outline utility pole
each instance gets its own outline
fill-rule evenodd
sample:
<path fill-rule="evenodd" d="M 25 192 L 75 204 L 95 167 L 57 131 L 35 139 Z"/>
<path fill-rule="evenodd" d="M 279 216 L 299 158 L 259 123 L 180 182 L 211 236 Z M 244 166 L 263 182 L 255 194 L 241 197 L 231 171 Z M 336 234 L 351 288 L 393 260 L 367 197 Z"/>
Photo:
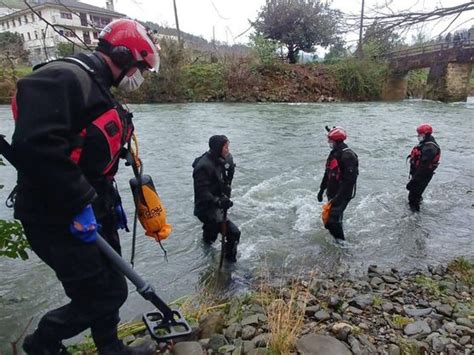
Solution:
<path fill-rule="evenodd" d="M 176 0 L 173 0 L 174 11 L 175 17 L 176 29 L 177 31 L 178 43 L 181 48 L 182 43 L 181 40 L 181 35 L 179 26 L 178 15 L 177 11 Z"/>
<path fill-rule="evenodd" d="M 357 51 L 357 56 L 360 58 L 364 57 L 363 56 L 363 28 L 364 10 L 364 6 L 365 0 L 362 0 L 361 11 L 360 23 L 359 40 Z"/>

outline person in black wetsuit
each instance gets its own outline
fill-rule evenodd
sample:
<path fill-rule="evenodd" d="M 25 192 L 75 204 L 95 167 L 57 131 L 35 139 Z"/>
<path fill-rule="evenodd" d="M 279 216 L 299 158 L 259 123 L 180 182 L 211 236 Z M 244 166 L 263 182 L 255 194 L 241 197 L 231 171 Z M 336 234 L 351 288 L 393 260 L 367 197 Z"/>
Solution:
<path fill-rule="evenodd" d="M 407 158 L 410 162 L 410 180 L 406 186 L 406 188 L 409 192 L 408 198 L 410 209 L 415 212 L 420 211 L 420 204 L 422 200 L 422 194 L 431 180 L 437 167 L 438 167 L 441 153 L 441 149 L 432 135 L 433 130 L 431 125 L 425 123 L 418 126 L 416 130 L 418 135 L 419 144 L 414 147 Z"/>
<path fill-rule="evenodd" d="M 347 134 L 342 127 L 335 127 L 329 130 L 328 135 L 328 143 L 331 149 L 326 162 L 326 167 L 324 175 L 320 185 L 320 189 L 317 198 L 319 202 L 322 202 L 324 193 L 326 190 L 327 198 L 332 204 L 331 210 L 328 221 L 325 226 L 336 240 L 345 240 L 342 221 L 343 219 L 343 213 L 349 202 L 355 195 L 356 183 L 358 175 L 358 157 L 344 142 L 347 138 Z"/>
<path fill-rule="evenodd" d="M 237 246 L 240 240 L 241 233 L 237 226 L 231 221 L 225 217 L 225 213 L 234 203 L 230 200 L 231 192 L 231 185 L 234 173 L 235 167 L 232 156 L 229 151 L 229 141 L 227 137 L 223 135 L 214 135 L 209 140 L 209 151 L 197 158 L 193 163 L 194 197 L 194 214 L 203 224 L 203 241 L 210 244 L 216 240 L 219 233 L 222 229 L 222 225 L 226 219 L 227 232 L 225 237 L 224 254 L 225 259 L 234 263 L 237 259 Z"/>
<path fill-rule="evenodd" d="M 65 353 L 62 341 L 89 329 L 100 355 L 119 354 L 155 354 L 155 344 L 146 344 L 136 347 L 125 346 L 118 338 L 119 309 L 129 295 L 125 278 L 100 251 L 96 243 L 98 227 L 106 241 L 119 253 L 121 248 L 117 230 L 126 224 L 118 193 L 114 185 L 114 179 L 124 147 L 129 143 L 133 130 L 132 115 L 111 95 L 110 86 L 117 86 L 126 91 L 136 90 L 143 81 L 142 71 L 157 71 L 159 63 L 159 49 L 144 27 L 136 21 L 121 19 L 110 23 L 100 32 L 98 49 L 90 54 L 82 54 L 44 64 L 18 82 L 16 96 L 11 104 L 16 122 L 12 142 L 12 148 L 18 171 L 16 199 L 14 205 L 15 217 L 21 221 L 30 246 L 39 257 L 54 270 L 70 302 L 61 307 L 46 313 L 41 319 L 35 332 L 24 339 L 23 348 L 27 354 L 46 355 Z"/>

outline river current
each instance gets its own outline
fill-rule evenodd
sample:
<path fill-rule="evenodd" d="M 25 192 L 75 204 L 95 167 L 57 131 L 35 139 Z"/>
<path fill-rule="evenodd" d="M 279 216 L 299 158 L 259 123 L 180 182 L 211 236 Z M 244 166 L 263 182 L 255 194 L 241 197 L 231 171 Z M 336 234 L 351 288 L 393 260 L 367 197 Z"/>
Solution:
<path fill-rule="evenodd" d="M 153 284 L 162 298 L 170 301 L 192 293 L 217 276 L 220 245 L 205 249 L 201 241 L 201 225 L 193 215 L 192 161 L 208 149 L 208 138 L 215 134 L 226 134 L 231 141 L 230 148 L 237 166 L 233 184 L 233 206 L 228 217 L 241 228 L 242 234 L 237 265 L 225 269 L 225 281 L 219 285 L 221 294 L 238 293 L 248 289 L 259 272 L 266 269 L 271 275 L 296 275 L 314 268 L 325 270 L 343 268 L 356 274 L 364 271 L 369 264 L 406 269 L 444 262 L 461 255 L 474 259 L 473 217 L 474 147 L 474 101 L 471 97 L 467 103 L 446 104 L 413 100 L 394 103 L 268 104 L 177 104 L 132 106 L 145 172 L 151 175 L 168 213 L 168 220 L 173 226 L 173 234 L 163 243 L 168 252 L 168 263 L 156 242 L 138 232 L 135 262 L 135 270 Z M 47 310 L 65 303 L 67 299 L 53 272 L 32 253 L 27 261 L 0 258 L 0 353 L 9 352 L 9 342 L 17 338 L 32 316 L 34 326 Z M 347 143 L 359 156 L 360 171 L 356 195 L 347 208 L 344 220 L 347 243 L 340 247 L 323 227 L 320 217 L 321 207 L 316 198 L 328 151 L 324 125 L 340 125 L 346 128 L 349 136 Z M 434 128 L 434 135 L 442 150 L 441 163 L 425 194 L 420 214 L 413 214 L 408 210 L 406 185 L 408 176 L 406 157 L 417 142 L 415 128 L 421 122 L 430 122 Z M 8 166 L 0 168 L 0 185 L 6 185 L 0 192 L 0 218 L 11 219 L 12 213 L 2 203 L 15 183 L 16 172 Z M 129 284 L 129 298 L 121 310 L 122 319 L 129 319 L 151 308 Z M 117 179 L 129 220 L 133 217 L 132 200 L 128 185 L 132 170 L 122 165 Z M 10 137 L 14 127 L 9 107 L 0 105 L 0 132 Z M 130 233 L 121 233 L 124 258 L 130 260 L 132 242 Z"/>

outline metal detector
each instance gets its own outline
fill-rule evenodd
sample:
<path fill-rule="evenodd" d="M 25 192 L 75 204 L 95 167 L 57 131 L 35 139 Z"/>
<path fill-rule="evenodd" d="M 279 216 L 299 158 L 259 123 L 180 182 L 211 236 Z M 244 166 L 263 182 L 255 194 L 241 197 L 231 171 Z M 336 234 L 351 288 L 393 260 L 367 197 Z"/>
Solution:
<path fill-rule="evenodd" d="M 172 339 L 188 335 L 193 331 L 183 316 L 178 310 L 172 310 L 156 293 L 152 286 L 140 277 L 130 265 L 122 259 L 122 258 L 109 244 L 102 236 L 98 235 L 96 243 L 98 247 L 119 271 L 120 271 L 135 285 L 138 293 L 145 299 L 151 302 L 157 309 L 156 311 L 143 314 L 143 320 L 152 338 L 159 342 L 165 342 Z"/>

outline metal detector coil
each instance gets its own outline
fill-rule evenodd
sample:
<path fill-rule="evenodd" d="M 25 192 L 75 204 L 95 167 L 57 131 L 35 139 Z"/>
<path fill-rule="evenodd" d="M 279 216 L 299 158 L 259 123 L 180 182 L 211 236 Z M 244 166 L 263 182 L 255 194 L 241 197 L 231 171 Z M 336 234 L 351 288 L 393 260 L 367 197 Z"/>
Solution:
<path fill-rule="evenodd" d="M 106 256 L 118 270 L 122 272 L 136 287 L 139 294 L 145 299 L 152 303 L 158 309 L 156 311 L 144 314 L 143 319 L 148 330 L 152 338 L 159 342 L 165 342 L 172 339 L 182 337 L 190 334 L 192 329 L 183 316 L 178 310 L 172 310 L 157 294 L 151 285 L 142 279 L 129 264 L 124 261 L 121 257 L 105 240 L 102 236 L 98 235 L 97 242 L 98 247 Z"/>

